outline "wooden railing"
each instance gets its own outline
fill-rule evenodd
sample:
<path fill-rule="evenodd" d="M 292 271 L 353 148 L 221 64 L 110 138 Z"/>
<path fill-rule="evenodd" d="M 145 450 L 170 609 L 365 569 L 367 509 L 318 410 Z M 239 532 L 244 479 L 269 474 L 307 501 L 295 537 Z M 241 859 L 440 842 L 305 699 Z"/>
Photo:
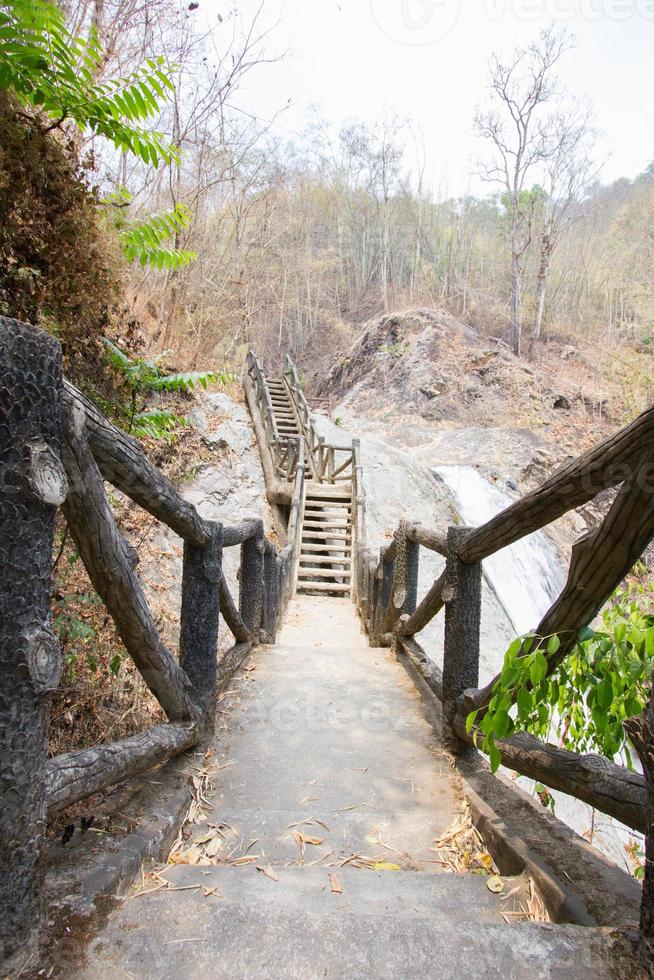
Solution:
<path fill-rule="evenodd" d="M 654 537 L 654 408 L 649 409 L 623 430 L 555 473 L 549 480 L 479 528 L 451 527 L 434 531 L 403 519 L 390 542 L 376 559 L 365 546 L 365 527 L 361 527 L 354 558 L 354 597 L 373 644 L 390 645 L 410 660 L 442 703 L 445 741 L 456 756 L 474 743 L 498 678 L 479 688 L 479 651 L 482 559 L 547 524 L 610 487 L 619 488 L 603 522 L 574 545 L 565 588 L 532 632 L 544 638 L 556 634 L 561 642 L 555 653 L 543 649 L 549 675 L 573 649 L 580 629 L 591 622 Z M 643 930 L 651 936 L 654 889 L 654 798 L 654 702 L 651 697 L 643 715 L 624 722 L 642 763 L 644 776 L 596 754 L 576 754 L 522 732 L 496 742 L 504 766 L 579 799 L 648 836 L 643 906 Z M 443 665 L 442 672 L 415 637 L 444 607 L 445 612 Z M 417 588 L 420 547 L 435 551 L 446 558 L 445 568 L 418 603 Z M 474 726 L 468 732 L 465 720 L 474 709 L 478 712 Z M 357 487 L 362 483 L 359 467 L 355 465 Z"/>
<path fill-rule="evenodd" d="M 295 461 L 285 470 L 293 480 L 287 540 L 280 552 L 265 536 L 261 519 L 246 519 L 230 527 L 204 518 L 147 459 L 138 442 L 114 426 L 73 386 L 62 377 L 60 344 L 42 330 L 0 317 L 0 362 L 2 366 L 2 394 L 0 398 L 0 553 L 4 572 L 0 597 L 0 785 L 3 803 L 0 814 L 0 842 L 6 884 L 0 896 L 0 960 L 17 950 L 39 918 L 45 816 L 143 771 L 203 741 L 213 729 L 215 697 L 256 643 L 274 641 L 276 628 L 294 591 L 297 572 L 304 478 L 303 447 L 297 440 Z M 58 641 L 51 629 L 50 606 L 53 529 L 56 506 L 60 506 L 93 586 L 107 607 L 126 649 L 169 720 L 132 737 L 47 758 L 48 696 L 59 684 L 62 666 Z M 106 480 L 180 536 L 184 541 L 179 657 L 162 642 L 135 569 L 139 556 L 118 530 L 104 486 Z M 222 554 L 225 547 L 240 547 L 240 582 L 238 602 L 233 599 L 222 571 Z M 218 657 L 219 615 L 235 638 L 232 647 Z"/>
<path fill-rule="evenodd" d="M 325 438 L 318 433 L 311 409 L 300 384 L 297 370 L 290 356 L 286 354 L 283 376 L 305 443 L 308 465 L 313 478 L 323 483 L 351 482 L 353 474 L 353 457 L 351 444 L 342 446 L 327 444 Z"/>
<path fill-rule="evenodd" d="M 268 387 L 259 360 L 251 348 L 246 356 L 246 371 L 252 381 L 259 414 L 263 424 L 265 436 L 265 441 L 271 451 L 273 464 L 276 476 L 282 480 L 289 481 L 294 479 L 300 456 L 300 439 L 280 435 L 277 424 Z"/>

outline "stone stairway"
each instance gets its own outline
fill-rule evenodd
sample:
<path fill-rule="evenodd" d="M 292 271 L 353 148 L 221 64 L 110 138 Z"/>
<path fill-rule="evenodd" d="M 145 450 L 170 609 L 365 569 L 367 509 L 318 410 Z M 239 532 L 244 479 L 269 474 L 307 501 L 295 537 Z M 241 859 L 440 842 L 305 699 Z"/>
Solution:
<path fill-rule="evenodd" d="M 352 537 L 351 517 L 352 505 L 352 491 L 349 482 L 334 487 L 324 483 L 308 482 L 306 490 L 297 588 L 299 593 L 318 592 L 336 595 L 350 594 Z"/>
<path fill-rule="evenodd" d="M 119 977 L 159 980 L 214 978 L 253 980 L 424 978 L 480 980 L 633 976 L 610 963 L 610 937 L 601 929 L 508 922 L 512 900 L 491 893 L 483 876 L 444 870 L 436 843 L 460 813 L 459 785 L 414 685 L 389 649 L 369 648 L 349 598 L 301 596 L 292 601 L 275 647 L 258 647 L 219 713 L 212 755 L 213 785 L 200 820 L 187 826 L 179 855 L 192 846 L 212 856 L 199 864 L 171 863 L 158 869 L 159 877 L 141 879 L 107 916 L 72 975 L 97 980 Z M 518 880 L 503 878 L 505 895 L 519 887 Z"/>

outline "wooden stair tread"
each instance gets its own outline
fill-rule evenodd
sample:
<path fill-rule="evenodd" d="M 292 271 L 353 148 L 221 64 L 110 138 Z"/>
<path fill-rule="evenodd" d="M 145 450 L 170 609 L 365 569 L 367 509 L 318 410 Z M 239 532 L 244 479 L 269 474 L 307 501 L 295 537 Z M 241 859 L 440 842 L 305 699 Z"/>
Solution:
<path fill-rule="evenodd" d="M 329 530 L 329 529 L 346 531 L 350 529 L 350 524 L 346 522 L 310 521 L 305 521 L 303 524 L 303 528 L 307 530 Z"/>
<path fill-rule="evenodd" d="M 345 594 L 349 594 L 351 588 L 349 584 L 314 581 L 315 582 L 306 581 L 298 582 L 298 592 L 322 591 L 331 592 L 339 592 Z"/>
<path fill-rule="evenodd" d="M 300 564 L 304 563 L 323 564 L 336 564 L 351 565 L 351 556 L 343 556 L 339 557 L 332 555 L 302 554 L 301 552 L 300 557 Z"/>
<path fill-rule="evenodd" d="M 303 568 L 301 567 L 298 572 L 298 576 L 304 580 L 315 576 L 320 579 L 332 578 L 333 579 L 346 579 L 350 577 L 350 571 L 337 569 L 325 568 Z"/>
<path fill-rule="evenodd" d="M 350 541 L 350 535 L 341 534 L 340 532 L 329 531 L 325 532 L 309 530 L 305 535 L 303 532 L 302 539 L 303 543 L 307 538 L 314 539 L 327 539 L 337 541 L 341 540 L 344 541 Z"/>
<path fill-rule="evenodd" d="M 318 542 L 302 542 L 301 549 L 301 555 L 307 556 L 316 553 L 321 553 L 326 552 L 330 553 L 335 552 L 351 552 L 351 546 L 348 544 L 332 544 L 334 545 Z M 315 551 L 308 550 L 310 549 L 315 549 Z"/>

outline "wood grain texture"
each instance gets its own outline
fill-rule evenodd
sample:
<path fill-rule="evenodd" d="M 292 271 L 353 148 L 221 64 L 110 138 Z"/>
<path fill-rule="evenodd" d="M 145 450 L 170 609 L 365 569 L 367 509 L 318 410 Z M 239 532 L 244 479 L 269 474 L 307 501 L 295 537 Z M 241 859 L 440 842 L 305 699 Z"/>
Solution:
<path fill-rule="evenodd" d="M 104 490 L 102 478 L 85 436 L 85 412 L 69 401 L 64 408 L 64 436 L 62 457 L 69 484 L 69 491 L 63 510 L 71 533 L 94 587 L 105 603 L 127 650 L 149 688 L 158 700 L 171 721 L 187 720 L 196 716 L 196 710 L 189 695 L 189 680 L 172 653 L 164 645 L 157 630 L 140 583 L 128 559 Z"/>
<path fill-rule="evenodd" d="M 49 718 L 48 690 L 57 684 L 61 668 L 59 646 L 50 631 L 51 562 L 55 509 L 53 500 L 48 500 L 51 481 L 34 475 L 28 446 L 38 447 L 42 459 L 46 449 L 58 470 L 61 439 L 61 347 L 56 340 L 33 327 L 0 316 L 0 562 L 2 569 L 0 606 L 0 864 L 3 873 L 0 891 L 0 962 L 25 946 L 41 921 L 40 891 L 44 869 L 40 857 L 44 839 L 46 808 L 44 779 Z"/>

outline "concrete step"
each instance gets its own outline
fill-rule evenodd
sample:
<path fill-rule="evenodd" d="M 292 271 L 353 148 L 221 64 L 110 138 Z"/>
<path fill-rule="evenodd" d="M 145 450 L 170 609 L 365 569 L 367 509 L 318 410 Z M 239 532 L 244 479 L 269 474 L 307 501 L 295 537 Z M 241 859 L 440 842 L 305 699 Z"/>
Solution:
<path fill-rule="evenodd" d="M 317 581 L 309 582 L 303 580 L 298 582 L 298 592 L 304 593 L 318 591 L 348 594 L 350 593 L 350 584 Z"/>
<path fill-rule="evenodd" d="M 118 976 L 132 976 L 144 980 L 177 980 L 181 977 L 253 980 L 292 980 L 393 978 L 455 980 L 484 980 L 509 976 L 511 980 L 598 979 L 621 976 L 613 950 L 617 939 L 607 930 L 569 926 L 526 924 L 507 926 L 501 916 L 502 901 L 488 891 L 483 877 L 315 868 L 274 868 L 275 881 L 252 865 L 241 868 L 169 866 L 164 875 L 178 891 L 161 890 L 134 901 L 124 900 L 92 942 L 76 976 L 91 980 L 114 980 Z M 335 874 L 343 891 L 335 894 L 329 873 Z"/>

